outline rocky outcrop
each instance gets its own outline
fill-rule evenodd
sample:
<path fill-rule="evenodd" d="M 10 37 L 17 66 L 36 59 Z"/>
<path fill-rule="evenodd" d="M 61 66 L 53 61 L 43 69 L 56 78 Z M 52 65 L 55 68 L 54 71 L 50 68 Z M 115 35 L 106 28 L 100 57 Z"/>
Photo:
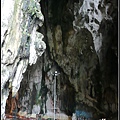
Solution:
<path fill-rule="evenodd" d="M 113 119 L 117 117 L 118 110 L 117 108 L 118 104 L 117 97 L 118 90 L 117 67 L 118 63 L 117 44 L 118 31 L 117 27 L 118 21 L 117 16 L 117 1 L 95 0 L 97 1 L 87 0 L 46 0 L 36 1 L 33 0 L 21 2 L 20 6 L 16 8 L 21 12 L 16 12 L 13 18 L 14 22 L 11 24 L 12 28 L 8 28 L 3 32 L 2 53 L 2 79 L 3 105 L 4 109 L 2 109 L 4 114 L 5 106 L 6 103 L 6 114 L 9 107 L 9 101 L 5 102 L 9 94 L 9 88 L 12 89 L 12 97 L 17 93 L 18 95 L 16 102 L 19 106 L 14 107 L 12 112 L 20 114 L 24 112 L 24 116 L 34 115 L 38 114 L 47 115 L 54 112 L 54 86 L 55 78 L 57 83 L 56 88 L 56 113 L 69 116 L 74 118 L 79 117 L 90 118 L 94 120 L 103 118 L 109 119 Z M 59 75 L 55 76 L 54 71 L 58 71 Z M 16 17 L 20 16 L 19 19 Z M 18 29 L 13 29 L 18 27 Z"/>
<path fill-rule="evenodd" d="M 12 89 L 12 97 L 15 97 L 20 87 L 20 84 L 23 78 L 23 74 L 26 70 L 28 65 L 30 64 L 31 65 L 36 63 L 38 57 L 41 56 L 46 48 L 46 44 L 42 41 L 43 37 L 43 35 L 42 34 L 37 32 L 37 27 L 39 26 L 41 27 L 43 23 L 44 19 L 43 15 L 42 15 L 39 3 L 39 1 L 33 1 L 35 0 L 29 1 L 24 1 L 18 0 L 20 1 L 13 0 L 9 1 L 11 4 L 6 3 L 9 2 L 6 0 L 2 2 L 2 30 L 1 28 L 2 33 L 1 38 L 2 36 L 1 45 L 2 49 L 1 50 L 1 67 L 2 65 L 1 76 L 2 80 L 1 81 L 1 108 L 1 116 L 3 120 L 3 118 L 5 113 L 6 101 L 8 97 L 9 93 Z"/>

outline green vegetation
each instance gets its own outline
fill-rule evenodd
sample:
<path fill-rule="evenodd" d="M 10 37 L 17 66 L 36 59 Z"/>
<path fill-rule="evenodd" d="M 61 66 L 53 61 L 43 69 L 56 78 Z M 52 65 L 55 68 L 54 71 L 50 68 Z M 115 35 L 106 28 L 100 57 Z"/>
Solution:
<path fill-rule="evenodd" d="M 30 16 L 32 16 L 40 18 L 42 14 L 41 14 L 40 10 L 40 6 L 38 2 L 35 0 L 28 0 L 30 1 L 25 1 L 23 4 L 23 8 L 22 9 L 24 13 L 30 14 Z"/>

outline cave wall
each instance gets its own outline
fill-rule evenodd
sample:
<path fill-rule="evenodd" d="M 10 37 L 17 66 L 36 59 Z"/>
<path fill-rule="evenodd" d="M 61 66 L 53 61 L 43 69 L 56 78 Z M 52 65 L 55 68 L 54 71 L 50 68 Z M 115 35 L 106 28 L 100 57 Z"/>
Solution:
<path fill-rule="evenodd" d="M 117 107 L 118 102 L 117 101 L 118 97 L 117 91 L 118 81 L 117 77 L 118 75 L 117 71 L 118 71 L 117 67 L 118 53 L 117 55 L 118 36 L 117 25 L 118 27 L 117 18 L 117 1 L 85 1 L 87 0 L 80 1 L 76 1 L 72 0 L 72 1 L 67 0 L 61 1 L 56 1 L 53 0 L 45 2 L 41 1 L 41 6 L 43 6 L 42 11 L 45 18 L 45 22 L 46 36 L 46 43 L 48 47 L 48 51 L 50 59 L 52 59 L 59 66 L 62 71 L 61 73 L 65 74 L 68 80 L 73 87 L 75 92 L 75 102 L 74 106 L 72 100 L 71 105 L 73 105 L 73 111 L 67 112 L 66 107 L 62 110 L 68 115 L 70 115 L 77 110 L 82 111 L 91 112 L 93 116 L 94 120 L 96 115 L 97 119 L 101 117 L 106 117 L 109 119 L 113 114 L 117 114 Z M 81 107 L 83 104 L 88 107 L 83 108 Z M 70 93 L 69 96 L 72 97 Z M 66 81 L 66 78 L 63 80 Z M 64 88 L 59 88 L 62 89 Z"/>
<path fill-rule="evenodd" d="M 1 78 L 1 119 L 5 119 L 5 111 L 7 111 L 11 114 L 13 109 L 15 109 L 15 105 L 12 101 L 18 96 L 17 93 L 20 87 L 20 84 L 23 78 L 23 74 L 26 70 L 28 65 L 31 65 L 36 63 L 38 57 L 41 56 L 46 48 L 46 45 L 44 41 L 42 41 L 43 37 L 45 37 L 41 34 L 43 33 L 37 32 L 37 27 L 43 25 L 44 18 L 41 12 L 41 9 L 38 1 L 31 0 L 33 1 L 12 0 L 8 1 L 9 0 L 3 0 L 1 7 L 2 5 L 1 28 Z M 8 110 L 5 109 L 8 108 Z"/>
<path fill-rule="evenodd" d="M 38 2 L 39 10 L 40 14 L 37 14 L 34 9 L 30 9 L 33 4 L 28 1 L 24 1 L 21 8 L 23 11 L 22 21 L 22 25 L 26 24 L 27 35 L 21 34 L 21 39 L 15 40 L 14 46 L 18 45 L 16 49 L 20 50 L 20 52 L 15 52 L 20 56 L 24 56 L 26 57 L 17 57 L 16 60 L 19 60 L 11 65 L 15 67 L 12 74 L 16 74 L 15 71 L 19 69 L 20 60 L 26 63 L 21 66 L 25 67 L 23 72 L 17 73 L 24 76 L 19 80 L 19 84 L 14 86 L 19 86 L 16 91 L 12 88 L 13 92 L 18 93 L 18 100 L 16 100 L 19 107 L 13 108 L 13 114 L 16 109 L 19 115 L 29 116 L 31 115 L 35 117 L 36 114 L 53 114 L 54 90 L 54 82 L 55 78 L 54 73 L 57 70 L 60 74 L 56 77 L 57 83 L 56 90 L 57 94 L 56 99 L 57 99 L 56 104 L 57 110 L 55 111 L 59 114 L 62 114 L 73 117 L 73 116 L 80 117 L 90 118 L 96 120 L 104 117 L 108 119 L 117 119 L 118 109 L 118 52 L 118 27 L 118 6 L 117 1 L 99 0 L 94 1 L 88 0 L 42 0 Z M 5 38 L 6 43 L 4 46 L 2 41 L 3 53 L 6 55 L 5 51 L 7 51 L 9 47 L 5 47 L 6 44 L 9 44 Z M 27 47 L 29 52 L 28 57 L 24 55 L 27 51 L 25 48 L 26 44 L 30 47 Z M 9 79 L 9 85 L 10 83 L 10 79 L 3 77 L 3 81 L 5 85 Z M 12 85 L 16 82 L 19 77 L 16 75 L 16 79 L 12 78 Z M 8 85 L 2 88 L 2 93 L 8 89 Z M 9 65 L 1 64 L 8 69 L 13 68 Z M 9 90 L 7 93 L 5 100 L 8 98 Z M 6 114 L 8 109 L 8 104 L 6 104 Z M 44 18 L 40 19 L 43 13 Z M 32 49 L 34 45 L 35 45 L 35 50 Z M 12 32 L 8 37 L 10 39 Z M 24 50 L 21 52 L 21 46 Z M 27 9 L 29 5 L 31 7 L 28 9 Z M 45 42 L 39 41 L 41 39 Z M 12 60 L 10 57 L 9 62 Z M 9 45 L 13 46 L 13 44 Z M 5 74 L 8 72 L 7 70 Z"/>

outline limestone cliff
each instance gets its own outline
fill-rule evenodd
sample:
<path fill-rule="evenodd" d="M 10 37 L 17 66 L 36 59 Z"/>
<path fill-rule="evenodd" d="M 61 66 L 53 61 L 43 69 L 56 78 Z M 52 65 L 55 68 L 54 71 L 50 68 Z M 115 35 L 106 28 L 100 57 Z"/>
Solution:
<path fill-rule="evenodd" d="M 2 46 L 1 53 L 1 109 L 1 117 L 3 118 L 5 113 L 6 101 L 8 97 L 10 91 L 12 90 L 12 97 L 15 97 L 20 87 L 20 84 L 23 78 L 23 74 L 26 70 L 28 65 L 31 65 L 36 63 L 38 57 L 41 56 L 46 48 L 46 44 L 42 41 L 43 37 L 42 33 L 37 32 L 37 30 L 38 26 L 42 26 L 44 19 L 43 15 L 42 15 L 40 6 L 38 1 L 30 0 L 32 1 L 13 0 L 7 1 L 9 0 L 3 0 L 2 3 L 2 17 L 1 22 L 2 20 L 1 33 L 1 39 L 2 37 L 1 44 L 1 48 Z"/>
<path fill-rule="evenodd" d="M 97 120 L 102 118 L 111 119 L 117 119 L 118 109 L 118 74 L 118 50 L 118 5 L 117 0 L 95 0 L 45 0 L 11 0 L 11 4 L 7 5 L 7 0 L 2 1 L 3 6 L 2 11 L 2 38 L 1 47 L 2 45 L 1 54 L 2 76 L 1 85 L 2 99 L 1 103 L 2 107 L 2 120 L 5 114 L 23 114 L 28 117 L 38 114 L 47 115 L 51 113 L 52 114 L 54 110 L 54 86 L 55 78 L 57 83 L 56 86 L 56 114 L 66 115 L 75 119 L 74 116 L 84 118 L 90 118 L 93 120 Z M 56 77 L 54 73 L 56 70 L 60 74 Z M 11 98 L 15 101 L 15 105 L 11 102 Z M 3 11 L 8 9 L 7 14 Z"/>

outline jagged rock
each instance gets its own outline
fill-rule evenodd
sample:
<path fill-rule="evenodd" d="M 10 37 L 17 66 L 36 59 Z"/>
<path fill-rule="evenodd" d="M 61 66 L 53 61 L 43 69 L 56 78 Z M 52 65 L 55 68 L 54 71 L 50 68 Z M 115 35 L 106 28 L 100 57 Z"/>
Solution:
<path fill-rule="evenodd" d="M 2 20 L 2 43 L 1 41 L 2 50 L 1 48 L 2 54 L 1 59 L 2 67 L 1 75 L 2 77 L 1 87 L 2 97 L 1 106 L 2 106 L 1 113 L 1 119 L 5 118 L 4 117 L 5 111 L 5 105 L 9 94 L 8 94 L 10 90 L 8 89 L 12 89 L 12 97 L 16 96 L 16 94 L 18 91 L 20 87 L 20 84 L 23 78 L 23 74 L 26 70 L 29 63 L 31 65 L 36 63 L 38 57 L 41 56 L 46 48 L 46 46 L 44 42 L 42 41 L 43 37 L 42 33 L 40 38 L 40 35 L 36 36 L 32 35 L 34 34 L 38 34 L 36 29 L 33 29 L 38 25 L 38 26 L 42 26 L 43 22 L 43 16 L 40 9 L 39 2 L 33 0 L 29 2 L 29 1 L 24 1 L 18 0 L 20 1 L 16 1 L 12 0 L 8 2 L 12 4 L 7 4 L 7 0 L 6 0 L 2 2 L 2 15 L 3 13 Z M 38 50 L 34 49 L 36 57 L 35 60 L 32 60 L 31 56 L 33 51 L 31 52 L 32 46 L 31 48 L 30 41 L 32 41 L 31 43 L 34 44 L 35 44 L 36 41 L 38 45 L 37 49 Z M 38 24 L 35 19 L 37 19 L 38 17 L 39 19 L 39 24 Z M 31 17 L 31 12 L 32 12 L 38 16 L 34 16 L 33 13 Z M 25 5 L 28 8 L 24 9 Z M 34 19 L 32 19 L 32 17 L 33 15 Z M 32 6 L 33 4 L 34 6 L 34 7 Z M 36 53 L 37 50 L 37 55 Z M 30 35 L 31 33 L 31 37 Z M 38 40 L 39 38 L 39 42 Z"/>
<path fill-rule="evenodd" d="M 117 61 L 118 57 L 117 48 L 118 41 L 117 40 L 118 34 L 117 27 L 118 23 L 117 6 L 117 1 L 107 1 L 99 0 L 95 1 L 89 0 L 41 0 L 27 0 L 23 1 L 19 0 L 18 2 L 10 0 L 13 5 L 7 11 L 8 14 L 5 14 L 6 6 L 3 10 L 2 27 L 2 40 L 1 44 L 2 48 L 1 50 L 2 80 L 1 84 L 2 100 L 1 104 L 2 108 L 1 114 L 3 119 L 5 110 L 8 106 L 6 103 L 10 90 L 8 89 L 12 89 L 12 96 L 19 95 L 18 99 L 20 107 L 20 112 L 16 109 L 19 113 L 26 113 L 26 115 L 45 114 L 45 118 L 49 117 L 50 112 L 53 116 L 54 102 L 54 80 L 56 79 L 57 83 L 56 90 L 57 95 L 56 98 L 56 109 L 57 114 L 63 114 L 70 119 L 77 119 L 76 117 L 96 119 L 108 118 L 117 116 L 118 109 L 114 108 L 118 105 L 117 96 L 118 91 L 117 88 L 118 84 L 117 75 Z M 109 94 L 112 94 L 113 101 L 108 99 Z M 54 71 L 58 71 L 59 75 L 55 76 Z M 6 1 L 4 1 L 2 5 L 6 5 Z M 80 114 L 77 116 L 77 110 Z M 110 87 L 110 90 L 106 89 Z"/>

